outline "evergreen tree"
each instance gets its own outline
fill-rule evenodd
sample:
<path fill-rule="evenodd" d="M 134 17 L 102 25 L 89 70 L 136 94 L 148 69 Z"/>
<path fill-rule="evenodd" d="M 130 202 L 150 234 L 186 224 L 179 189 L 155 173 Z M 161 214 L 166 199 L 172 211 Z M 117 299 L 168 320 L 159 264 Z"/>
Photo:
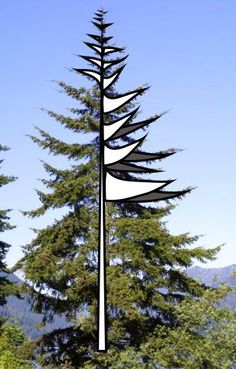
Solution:
<path fill-rule="evenodd" d="M 34 367 L 30 361 L 32 357 L 33 352 L 32 347 L 32 343 L 26 340 L 23 333 L 21 328 L 15 323 L 6 323 L 0 327 L 0 369 L 33 369 Z"/>
<path fill-rule="evenodd" d="M 122 147 L 114 147 L 114 141 L 118 138 L 124 139 L 129 134 L 147 126 L 160 118 L 160 114 L 146 120 L 133 124 L 129 124 L 138 109 L 135 109 L 122 117 L 117 119 L 110 120 L 108 114 L 118 110 L 122 107 L 127 105 L 130 101 L 143 93 L 147 88 L 140 88 L 130 92 L 116 96 L 109 94 L 108 89 L 112 87 L 122 72 L 124 65 L 120 67 L 112 73 L 107 73 L 107 69 L 119 63 L 124 59 L 107 60 L 107 55 L 114 53 L 120 52 L 124 49 L 107 44 L 111 37 L 105 37 L 106 29 L 111 26 L 111 23 L 104 23 L 104 12 L 99 10 L 92 23 L 98 28 L 100 34 L 92 34 L 88 35 L 97 43 L 90 43 L 86 42 L 85 44 L 95 51 L 99 58 L 95 59 L 89 55 L 84 58 L 95 65 L 96 69 L 75 69 L 78 73 L 82 73 L 87 77 L 92 77 L 98 83 L 100 90 L 100 132 L 99 137 L 100 147 L 99 154 L 100 158 L 99 173 L 99 236 L 98 261 L 98 351 L 107 351 L 106 310 L 106 223 L 105 209 L 107 201 L 115 202 L 119 201 L 126 202 L 145 202 L 156 201 L 178 197 L 189 191 L 163 191 L 167 185 L 174 181 L 166 180 L 144 180 L 133 176 L 129 173 L 150 173 L 149 167 L 136 166 L 133 162 L 146 162 L 157 159 L 162 159 L 170 155 L 170 152 L 155 153 L 143 152 L 138 149 L 143 143 L 145 136 Z"/>
<path fill-rule="evenodd" d="M 66 116 L 47 109 L 48 115 L 75 133 L 75 143 L 67 143 L 38 128 L 39 136 L 31 136 L 32 140 L 41 147 L 56 155 L 66 156 L 71 164 L 67 169 L 58 169 L 45 162 L 43 164 L 49 178 L 41 180 L 49 191 L 37 191 L 42 205 L 37 209 L 24 213 L 33 218 L 43 215 L 48 209 L 67 208 L 68 212 L 46 228 L 35 231 L 36 235 L 33 241 L 25 247 L 25 256 L 15 267 L 24 271 L 28 284 L 28 289 L 33 298 L 33 309 L 44 314 L 44 321 L 52 321 L 55 314 L 65 314 L 70 324 L 67 328 L 59 329 L 43 336 L 39 341 L 39 347 L 45 368 L 61 367 L 68 368 L 104 369 L 113 368 L 187 368 L 190 362 L 198 362 L 198 368 L 222 368 L 219 363 L 212 367 L 213 360 L 199 349 L 202 343 L 211 350 L 213 341 L 209 333 L 205 329 L 209 320 L 214 318 L 218 324 L 220 317 L 213 303 L 224 294 L 218 289 L 211 296 L 209 288 L 187 276 L 183 270 L 192 265 L 194 260 L 203 261 L 213 260 L 219 248 L 207 249 L 191 246 L 199 237 L 192 237 L 188 234 L 171 235 L 162 218 L 169 215 L 173 207 L 169 204 L 163 207 L 157 207 L 148 204 L 144 205 L 138 202 L 108 202 L 105 209 L 106 227 L 107 319 L 109 349 L 105 355 L 97 352 L 97 306 L 98 234 L 100 139 L 100 90 L 96 84 L 91 88 L 76 88 L 59 81 L 59 85 L 66 94 L 74 99 L 78 105 L 70 109 L 71 115 Z M 126 161 L 121 168 L 110 168 L 113 174 L 124 180 L 131 180 L 135 178 L 129 171 L 141 173 L 144 169 Z M 107 123 L 116 121 L 125 115 L 133 105 L 131 101 L 106 115 Z M 204 311 L 204 295 L 210 309 L 206 314 L 206 321 L 202 322 L 195 320 L 195 325 L 188 313 L 193 305 L 195 311 Z M 167 150 L 145 158 L 145 161 L 160 160 L 174 153 L 176 150 Z M 103 23 L 104 11 L 98 11 L 94 21 L 96 27 L 105 29 L 109 24 Z M 113 66 L 124 61 L 125 57 L 109 60 L 105 62 L 107 76 L 109 75 Z M 105 37 L 102 32 L 103 41 L 110 50 L 118 52 L 123 50 L 107 44 L 112 37 Z M 135 109 L 125 127 L 132 132 L 132 123 L 138 114 Z M 87 134 L 88 143 L 83 144 L 77 143 L 79 138 L 78 134 Z M 88 62 L 99 67 L 99 58 L 85 56 Z M 112 84 L 109 88 L 109 96 L 114 98 L 119 97 Z M 126 135 L 121 138 L 121 142 L 132 143 L 132 138 Z M 91 34 L 88 36 L 99 43 L 101 36 Z M 96 52 L 98 51 L 96 44 L 85 43 Z M 232 353 L 229 348 L 227 359 L 232 360 Z M 146 153 L 136 150 L 136 155 L 141 156 Z M 130 161 L 136 162 L 135 158 L 131 156 Z M 224 321 L 232 319 L 228 315 Z M 114 140 L 112 148 L 117 147 Z M 174 195 L 183 196 L 183 192 Z M 95 77 L 87 74 L 88 78 Z"/>
<path fill-rule="evenodd" d="M 0 240 L 0 305 L 6 304 L 6 297 L 17 292 L 17 286 L 11 282 L 7 279 L 7 275 L 8 271 L 6 265 L 5 259 L 7 252 L 11 246 L 4 241 Z M 11 229 L 15 227 L 9 224 L 9 218 L 8 214 L 10 210 L 9 209 L 5 210 L 0 210 L 0 233 Z M 15 180 L 15 178 L 11 176 L 11 177 L 0 174 L 0 187 L 1 187 Z M 0 152 L 3 152 L 9 149 L 5 146 L 0 146 Z M 4 161 L 0 160 L 0 164 Z"/>

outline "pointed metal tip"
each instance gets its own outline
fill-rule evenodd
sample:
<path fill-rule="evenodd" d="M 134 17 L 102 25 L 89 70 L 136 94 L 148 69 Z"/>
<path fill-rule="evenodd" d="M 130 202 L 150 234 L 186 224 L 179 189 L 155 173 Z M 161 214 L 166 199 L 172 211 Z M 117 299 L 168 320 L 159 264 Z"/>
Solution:
<path fill-rule="evenodd" d="M 100 37 L 100 35 L 96 35 L 88 33 L 86 35 L 93 38 L 95 36 L 96 37 Z"/>
<path fill-rule="evenodd" d="M 142 138 L 137 141 L 141 142 L 139 143 L 142 144 L 146 138 L 148 134 L 147 132 Z"/>
<path fill-rule="evenodd" d="M 99 9 L 96 11 L 103 14 L 107 14 L 109 12 L 107 11 L 102 10 L 104 9 Z"/>
<path fill-rule="evenodd" d="M 132 116 L 134 116 L 140 108 L 140 104 L 137 108 L 136 107 L 132 113 Z"/>
<path fill-rule="evenodd" d="M 143 92 L 149 89 L 150 87 L 151 86 L 145 86 L 147 87 L 142 87 L 138 90 L 142 92 Z"/>
<path fill-rule="evenodd" d="M 170 110 L 171 109 L 168 109 L 164 111 L 160 114 L 163 115 L 168 114 Z"/>
<path fill-rule="evenodd" d="M 88 36 L 97 42 L 101 44 L 101 36 L 100 35 L 92 34 L 87 34 L 87 36 Z"/>
<path fill-rule="evenodd" d="M 168 180 L 166 181 L 169 185 L 170 184 L 176 181 L 178 179 L 174 179 L 172 180 Z"/>
<path fill-rule="evenodd" d="M 198 188 L 198 186 L 192 186 L 194 187 L 189 187 L 185 190 L 182 190 L 186 193 L 189 193 Z"/>
<path fill-rule="evenodd" d="M 119 71 L 120 74 L 127 65 L 125 62 L 124 64 L 117 68 L 116 71 Z"/>
<path fill-rule="evenodd" d="M 82 69 L 74 68 L 72 68 L 72 70 L 78 73 L 80 73 Z"/>

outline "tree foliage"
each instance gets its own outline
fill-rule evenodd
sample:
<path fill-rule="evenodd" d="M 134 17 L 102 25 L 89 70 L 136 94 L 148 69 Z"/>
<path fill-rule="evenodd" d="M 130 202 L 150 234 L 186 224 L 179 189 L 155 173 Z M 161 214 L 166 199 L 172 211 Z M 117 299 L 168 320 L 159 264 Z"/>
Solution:
<path fill-rule="evenodd" d="M 8 268 L 7 270 L 5 258 L 8 251 L 10 247 L 10 245 L 4 241 L 0 239 L 0 305 L 6 304 L 6 297 L 17 292 L 17 287 L 14 283 L 10 282 L 7 278 Z M 11 229 L 15 227 L 9 224 L 9 213 L 10 209 L 2 209 L 0 212 L 0 232 L 4 232 Z M 15 177 L 11 176 L 7 176 L 3 174 L 0 174 L 0 188 L 15 180 Z M 0 146 L 0 151 L 1 153 L 9 149 L 5 146 Z M 0 164 L 2 164 L 3 160 L 0 160 Z"/>
<path fill-rule="evenodd" d="M 171 235 L 163 218 L 169 215 L 174 206 L 169 204 L 162 207 L 137 203 L 107 203 L 106 208 L 106 236 L 108 331 L 109 350 L 106 354 L 97 353 L 96 349 L 97 284 L 98 213 L 99 132 L 100 94 L 97 85 L 87 88 L 75 88 L 63 82 L 58 83 L 63 92 L 77 103 L 70 111 L 70 117 L 50 110 L 45 110 L 52 118 L 74 134 L 74 143 L 65 142 L 62 138 L 54 137 L 42 129 L 38 129 L 38 136 L 30 136 L 34 142 L 54 155 L 66 157 L 68 161 L 67 169 L 57 168 L 44 161 L 43 165 L 49 176 L 42 181 L 47 190 L 37 192 L 42 205 L 37 209 L 24 213 L 33 218 L 43 215 L 50 209 L 67 209 L 67 213 L 46 228 L 35 230 L 36 235 L 32 242 L 24 248 L 25 255 L 15 268 L 23 270 L 28 282 L 27 287 L 34 300 L 33 307 L 35 311 L 44 313 L 44 321 L 52 321 L 55 314 L 65 314 L 71 326 L 55 330 L 43 336 L 39 342 L 39 348 L 44 367 L 97 369 L 140 368 L 191 368 L 230 368 L 235 355 L 231 346 L 232 338 L 232 316 L 228 311 L 220 310 L 214 305 L 225 291 L 209 288 L 186 275 L 185 270 L 197 260 L 203 262 L 214 259 L 219 247 L 209 249 L 193 246 L 199 238 L 188 234 Z M 107 119 L 116 120 L 128 111 L 124 107 L 110 114 Z M 79 140 L 80 135 L 86 133 L 87 142 L 82 144 Z M 113 96 L 118 96 L 113 86 L 108 92 Z M 126 137 L 122 140 L 127 142 L 130 138 Z"/>
<path fill-rule="evenodd" d="M 33 352 L 32 347 L 32 343 L 26 340 L 22 331 L 18 324 L 14 323 L 6 323 L 1 326 L 0 331 L 0 369 L 33 369 L 33 365 L 32 365 L 30 360 L 32 356 Z"/>

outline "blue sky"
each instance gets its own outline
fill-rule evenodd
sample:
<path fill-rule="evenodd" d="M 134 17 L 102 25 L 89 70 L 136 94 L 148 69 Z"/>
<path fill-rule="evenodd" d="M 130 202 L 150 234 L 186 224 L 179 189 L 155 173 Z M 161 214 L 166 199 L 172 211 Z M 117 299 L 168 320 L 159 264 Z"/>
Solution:
<path fill-rule="evenodd" d="M 167 227 L 176 234 L 188 231 L 191 235 L 202 234 L 196 245 L 208 247 L 226 243 L 216 261 L 206 265 L 219 267 L 235 263 L 236 248 L 235 241 L 236 236 L 235 217 L 236 200 L 235 191 L 236 185 L 235 162 L 236 115 L 235 107 L 236 89 L 236 51 L 235 47 L 236 31 L 235 27 L 236 3 L 232 0 L 203 0 L 193 1 L 183 0 L 115 1 L 45 0 L 6 1 L 1 4 L 0 22 L 1 54 L 1 101 L 0 120 L 2 127 L 1 143 L 12 149 L 4 155 L 3 173 L 19 177 L 17 181 L 1 189 L 0 198 L 1 208 L 12 208 L 11 221 L 17 228 L 2 235 L 3 239 L 12 244 L 7 260 L 10 266 L 23 255 L 19 247 L 31 241 L 33 234 L 29 228 L 42 227 L 52 222 L 61 212 L 50 212 L 45 218 L 31 220 L 22 216 L 19 210 L 34 209 L 40 204 L 34 189 L 42 187 L 37 179 L 46 177 L 40 161 L 45 160 L 56 165 L 57 160 L 36 147 L 25 134 L 35 134 L 34 124 L 59 137 L 63 137 L 67 140 L 75 139 L 41 111 L 40 107 L 51 108 L 57 112 L 66 113 L 66 108 L 75 106 L 75 102 L 60 94 L 53 80 L 62 80 L 77 87 L 87 84 L 84 78 L 68 71 L 72 67 L 81 67 L 87 65 L 75 55 L 89 53 L 82 42 L 94 29 L 90 22 L 94 12 L 103 5 L 109 12 L 107 19 L 114 22 L 111 32 L 117 45 L 126 47 L 129 54 L 128 63 L 117 86 L 121 93 L 146 83 L 152 87 L 140 100 L 142 115 L 146 117 L 169 109 L 169 113 L 151 127 L 144 148 L 155 151 L 172 147 L 183 148 L 182 152 L 162 162 L 161 167 L 166 170 L 165 178 L 178 178 L 171 188 L 178 189 L 188 186 L 197 186 L 196 190 L 182 200 L 174 201 L 177 207 L 167 219 Z"/>

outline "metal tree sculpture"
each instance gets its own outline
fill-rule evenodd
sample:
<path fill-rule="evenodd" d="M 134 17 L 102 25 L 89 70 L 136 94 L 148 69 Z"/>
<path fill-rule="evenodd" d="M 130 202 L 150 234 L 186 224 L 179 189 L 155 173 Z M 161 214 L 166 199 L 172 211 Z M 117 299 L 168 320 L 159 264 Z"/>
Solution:
<path fill-rule="evenodd" d="M 122 147 L 112 147 L 109 142 L 119 138 L 123 138 L 127 135 L 141 128 L 143 128 L 160 118 L 161 114 L 140 122 L 131 124 L 132 119 L 139 108 L 133 110 L 121 118 L 110 123 L 107 118 L 109 114 L 118 110 L 143 93 L 148 87 L 135 90 L 124 94 L 113 96 L 106 91 L 114 84 L 120 75 L 125 65 L 120 66 L 111 73 L 111 68 L 116 65 L 123 62 L 127 56 L 111 60 L 107 59 L 107 55 L 125 50 L 108 44 L 112 37 L 105 37 L 106 29 L 114 23 L 104 23 L 104 16 L 107 12 L 99 9 L 95 14 L 92 22 L 99 31 L 99 34 L 88 34 L 96 43 L 85 42 L 85 44 L 95 52 L 97 56 L 80 56 L 97 68 L 95 69 L 74 69 L 76 72 L 81 73 L 88 77 L 96 80 L 100 88 L 100 165 L 99 188 L 99 239 L 98 264 L 98 351 L 107 351 L 106 310 L 106 274 L 105 251 L 105 202 L 147 202 L 163 200 L 181 196 L 190 190 L 178 191 L 163 191 L 164 187 L 173 182 L 172 180 L 142 180 L 133 178 L 132 180 L 122 179 L 117 173 L 127 173 L 131 172 L 142 173 L 158 172 L 158 170 L 151 169 L 133 164 L 137 162 L 145 162 L 158 159 L 162 159 L 175 153 L 175 150 L 170 150 L 153 153 L 145 152 L 138 150 L 147 135 Z"/>

